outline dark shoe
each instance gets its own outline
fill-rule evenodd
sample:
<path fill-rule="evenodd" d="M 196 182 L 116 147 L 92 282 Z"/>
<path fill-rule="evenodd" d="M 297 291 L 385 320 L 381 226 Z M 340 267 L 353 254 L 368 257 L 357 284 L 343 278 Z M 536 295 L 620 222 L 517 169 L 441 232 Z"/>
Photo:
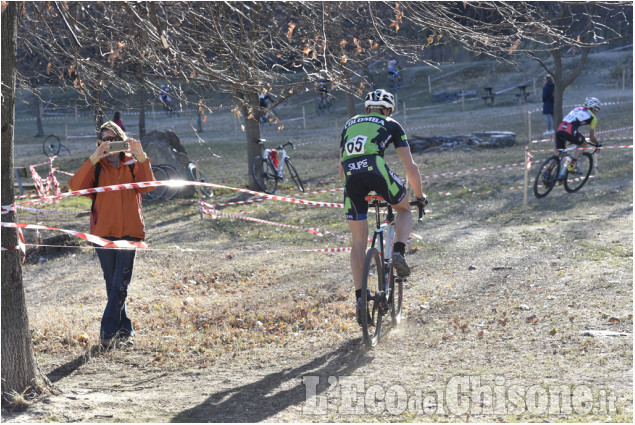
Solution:
<path fill-rule="evenodd" d="M 118 335 L 115 339 L 115 344 L 117 348 L 126 348 L 133 347 L 134 345 L 134 341 L 132 336 L 128 335 Z"/>
<path fill-rule="evenodd" d="M 392 260 L 393 266 L 397 272 L 400 277 L 406 277 L 410 275 L 410 268 L 407 264 L 404 255 L 399 252 L 393 252 Z"/>
<path fill-rule="evenodd" d="M 361 314 L 362 306 L 362 298 L 357 299 L 356 315 L 357 321 L 360 326 L 362 325 L 362 318 Z M 367 322 L 368 326 L 372 326 L 373 324 L 372 319 L 370 315 L 370 313 L 367 308 Z"/>

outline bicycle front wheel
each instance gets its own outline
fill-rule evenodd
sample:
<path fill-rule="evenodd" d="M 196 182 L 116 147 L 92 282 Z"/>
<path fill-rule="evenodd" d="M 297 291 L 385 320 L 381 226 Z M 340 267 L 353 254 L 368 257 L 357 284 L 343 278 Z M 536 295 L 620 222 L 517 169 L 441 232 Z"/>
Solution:
<path fill-rule="evenodd" d="M 199 171 L 194 163 L 190 163 L 187 170 L 188 172 L 188 180 L 192 181 L 204 183 L 208 183 L 207 179 L 203 173 Z M 196 190 L 199 196 L 206 197 L 213 197 L 214 195 L 213 188 L 208 186 L 196 186 Z"/>
<path fill-rule="evenodd" d="M 180 180 L 181 178 L 180 174 L 177 169 L 172 166 L 168 164 L 162 164 L 157 166 L 161 168 L 166 172 L 169 180 Z M 167 186 L 166 191 L 163 195 L 163 199 L 169 200 L 173 198 L 180 191 L 180 187 L 176 186 Z"/>
<path fill-rule="evenodd" d="M 567 170 L 565 174 L 564 187 L 567 192 L 572 193 L 577 191 L 582 188 L 589 178 L 591 171 L 593 168 L 593 156 L 588 152 L 584 152 L 575 163 L 573 172 Z"/>
<path fill-rule="evenodd" d="M 267 159 L 260 157 L 255 157 L 252 163 L 252 174 L 260 190 L 271 195 L 277 190 L 278 182 L 276 175 L 277 173 L 272 163 Z"/>
<path fill-rule="evenodd" d="M 140 195 L 144 201 L 154 201 L 160 199 L 164 195 L 167 190 L 167 186 L 156 186 L 154 190 Z M 166 172 L 161 168 L 157 166 L 153 166 L 152 171 L 154 175 L 156 181 L 163 181 L 168 180 L 168 176 Z"/>
<path fill-rule="evenodd" d="M 360 315 L 364 343 L 369 349 L 379 343 L 382 320 L 382 314 L 380 310 L 381 299 L 383 295 L 384 282 L 383 267 L 383 263 L 379 251 L 375 248 L 370 248 L 367 253 L 365 260 L 362 283 L 362 298 Z"/>
<path fill-rule="evenodd" d="M 558 156 L 554 155 L 546 160 L 541 166 L 536 176 L 533 187 L 535 196 L 538 198 L 542 198 L 548 195 L 555 185 L 560 169 L 560 162 Z"/>
<path fill-rule="evenodd" d="M 45 138 L 43 145 L 43 152 L 48 158 L 58 155 L 60 151 L 61 145 L 60 139 L 54 135 L 50 135 Z"/>
<path fill-rule="evenodd" d="M 286 160 L 286 165 L 290 175 L 292 179 L 295 183 L 298 188 L 301 192 L 305 192 L 305 189 L 303 184 L 296 169 L 288 158 Z"/>

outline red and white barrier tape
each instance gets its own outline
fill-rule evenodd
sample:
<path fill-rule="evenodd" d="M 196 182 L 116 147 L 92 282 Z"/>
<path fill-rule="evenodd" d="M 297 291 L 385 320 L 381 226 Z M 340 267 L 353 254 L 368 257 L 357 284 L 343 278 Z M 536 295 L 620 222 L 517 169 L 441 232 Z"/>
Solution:
<path fill-rule="evenodd" d="M 14 203 L 13 205 L 9 205 L 1 206 L 1 214 L 5 214 L 13 212 L 16 212 L 16 206 Z"/>
<path fill-rule="evenodd" d="M 609 146 L 595 147 L 583 148 L 579 148 L 577 149 L 584 150 L 594 150 L 599 149 L 597 150 L 610 149 L 629 148 L 633 148 L 633 145 L 622 145 L 618 146 Z M 531 152 L 554 152 L 555 150 L 556 149 L 551 149 L 533 150 L 532 148 Z M 558 149 L 562 151 L 567 149 Z"/>
<path fill-rule="evenodd" d="M 333 203 L 310 201 L 288 197 L 268 194 L 260 192 L 210 183 L 196 182 L 181 180 L 169 180 L 167 181 L 158 181 L 134 183 L 123 184 L 84 189 L 62 193 L 45 197 L 44 199 L 51 200 L 64 198 L 74 196 L 113 191 L 162 186 L 165 185 L 172 187 L 189 186 L 199 186 L 226 189 L 260 196 L 271 199 L 287 202 L 306 205 L 321 206 L 336 208 L 344 208 L 343 204 L 339 203 Z M 38 201 L 30 201 L 23 204 L 26 205 L 31 204 Z"/>
<path fill-rule="evenodd" d="M 46 230 L 60 231 L 77 237 L 106 248 L 111 248 L 134 249 L 132 248 L 146 249 L 147 245 L 142 241 L 137 242 L 122 240 L 111 241 L 91 234 L 45 226 L 20 223 L 13 223 L 4 222 L 0 223 L 2 227 L 23 229 Z M 6 248 L 10 250 L 14 248 Z"/>
<path fill-rule="evenodd" d="M 200 201 L 201 205 L 201 212 L 211 216 L 218 215 L 265 224 L 276 226 L 296 229 L 306 231 L 318 236 L 323 236 L 323 234 L 329 234 L 338 238 L 345 239 L 349 237 L 345 235 L 339 235 L 329 231 L 316 228 L 309 228 L 281 223 L 235 214 L 219 211 L 213 208 L 213 206 L 202 201 Z"/>

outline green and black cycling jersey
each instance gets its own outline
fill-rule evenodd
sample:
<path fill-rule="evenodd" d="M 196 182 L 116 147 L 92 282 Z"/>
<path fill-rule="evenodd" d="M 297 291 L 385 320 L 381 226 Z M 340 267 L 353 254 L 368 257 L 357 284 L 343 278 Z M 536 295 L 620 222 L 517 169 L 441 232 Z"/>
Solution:
<path fill-rule="evenodd" d="M 358 115 L 350 119 L 345 125 L 342 132 L 340 146 L 342 149 L 342 163 L 353 157 L 364 155 L 378 155 L 383 157 L 386 148 L 392 143 L 396 147 L 408 147 L 407 138 L 405 132 L 399 123 L 393 119 L 377 113 Z"/>
<path fill-rule="evenodd" d="M 340 145 L 342 154 L 341 160 L 346 180 L 344 198 L 345 212 L 347 220 L 363 220 L 367 219 L 368 204 L 365 197 L 370 191 L 374 191 L 385 199 L 391 205 L 398 204 L 406 194 L 405 186 L 401 180 L 385 163 L 383 157 L 385 150 L 391 143 L 397 147 L 408 147 L 406 135 L 402 127 L 397 121 L 377 113 L 353 116 L 346 124 L 342 132 Z"/>

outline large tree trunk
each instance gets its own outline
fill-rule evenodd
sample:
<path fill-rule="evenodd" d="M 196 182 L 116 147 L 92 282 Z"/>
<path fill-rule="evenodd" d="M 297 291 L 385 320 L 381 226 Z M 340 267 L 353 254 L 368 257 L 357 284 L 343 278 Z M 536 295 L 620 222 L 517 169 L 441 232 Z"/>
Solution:
<path fill-rule="evenodd" d="M 35 111 L 36 115 L 37 133 L 34 137 L 43 137 L 44 135 L 43 125 L 42 120 L 43 107 L 40 97 L 39 99 L 39 95 L 34 95 L 35 101 Z"/>
<path fill-rule="evenodd" d="M 33 353 L 23 285 L 20 261 L 20 252 L 14 249 L 1 252 L 1 342 L 1 388 L 3 401 L 11 401 L 14 395 L 19 394 L 36 392 L 40 389 L 39 384 L 44 377 L 40 375 Z M 3 206 L 14 204 L 13 175 L 16 65 L 17 12 L 20 2 L 9 2 L 1 15 L 1 61 L 2 99 L 1 140 L 1 177 L 2 188 L 0 197 Z M 1 228 L 2 247 L 14 247 L 18 245 L 17 230 L 12 228 Z M 15 212 L 2 215 L 2 222 L 15 222 Z"/>
<path fill-rule="evenodd" d="M 355 107 L 354 98 L 352 94 L 348 92 L 347 91 L 345 95 L 346 99 L 347 111 L 347 117 L 352 117 L 352 116 L 356 115 L 356 111 Z"/>
<path fill-rule="evenodd" d="M 235 96 L 241 103 L 241 113 L 245 122 L 245 132 L 247 144 L 247 154 L 248 186 L 252 190 L 260 190 L 251 171 L 251 166 L 254 158 L 262 154 L 262 147 L 258 143 L 260 136 L 260 124 L 259 120 L 262 113 L 260 110 L 258 92 L 239 93 Z"/>

